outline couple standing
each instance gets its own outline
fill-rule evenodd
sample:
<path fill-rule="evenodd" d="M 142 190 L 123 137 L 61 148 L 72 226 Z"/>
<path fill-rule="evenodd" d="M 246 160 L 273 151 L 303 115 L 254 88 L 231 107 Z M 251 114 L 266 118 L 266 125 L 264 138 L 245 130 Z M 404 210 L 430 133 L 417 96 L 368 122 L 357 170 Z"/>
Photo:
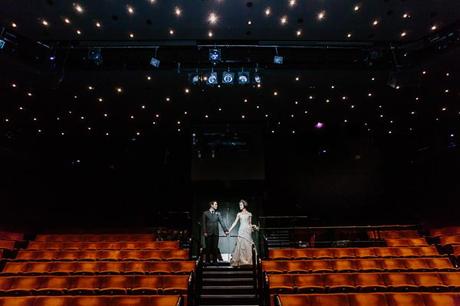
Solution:
<path fill-rule="evenodd" d="M 220 213 L 217 210 L 218 204 L 215 200 L 209 203 L 209 209 L 204 212 L 202 218 L 203 234 L 205 238 L 206 248 L 206 262 L 209 263 L 211 258 L 216 264 L 219 253 L 218 247 L 219 237 L 219 232 L 218 223 L 220 223 L 227 237 L 234 227 L 240 222 L 236 244 L 230 262 L 233 267 L 252 265 L 252 245 L 253 247 L 252 231 L 258 227 L 252 224 L 252 215 L 248 210 L 248 203 L 244 200 L 239 201 L 239 207 L 240 211 L 237 215 L 235 220 L 228 231 L 222 220 Z"/>

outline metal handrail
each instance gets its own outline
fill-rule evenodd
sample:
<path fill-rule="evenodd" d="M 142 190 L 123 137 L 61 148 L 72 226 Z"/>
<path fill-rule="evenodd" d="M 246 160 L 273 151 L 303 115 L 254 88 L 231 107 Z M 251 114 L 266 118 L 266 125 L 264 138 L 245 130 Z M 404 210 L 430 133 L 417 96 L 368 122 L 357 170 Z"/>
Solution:
<path fill-rule="evenodd" d="M 307 230 L 332 229 L 378 229 L 376 230 L 383 229 L 394 229 L 413 228 L 417 228 L 417 224 L 410 224 L 408 225 L 375 225 L 353 226 L 326 226 L 304 227 L 263 227 L 259 229 L 264 230 L 296 230 L 300 229 Z"/>

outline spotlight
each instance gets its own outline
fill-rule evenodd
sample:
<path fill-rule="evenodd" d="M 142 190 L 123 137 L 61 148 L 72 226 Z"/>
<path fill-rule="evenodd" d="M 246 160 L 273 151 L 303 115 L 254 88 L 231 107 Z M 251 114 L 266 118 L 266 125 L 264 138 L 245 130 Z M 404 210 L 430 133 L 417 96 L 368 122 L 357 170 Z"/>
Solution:
<path fill-rule="evenodd" d="M 215 64 L 221 61 L 221 50 L 219 49 L 210 49 L 209 52 L 209 61 L 214 64 Z"/>
<path fill-rule="evenodd" d="M 102 52 L 100 48 L 93 48 L 89 50 L 88 55 L 88 59 L 92 61 L 97 65 L 98 65 L 102 64 L 103 60 L 102 56 Z"/>
<path fill-rule="evenodd" d="M 234 74 L 233 72 L 225 71 L 227 72 L 223 72 L 222 77 L 222 83 L 225 84 L 233 84 L 234 80 Z"/>
<path fill-rule="evenodd" d="M 160 64 L 160 60 L 154 57 L 152 57 L 150 61 L 150 65 L 156 68 L 159 68 Z"/>
<path fill-rule="evenodd" d="M 189 81 L 190 81 L 192 85 L 198 85 L 200 83 L 201 79 L 201 78 L 198 72 L 194 73 L 190 73 L 189 76 Z"/>
<path fill-rule="evenodd" d="M 248 72 L 243 71 L 238 73 L 238 84 L 243 85 L 244 85 L 248 84 L 250 79 L 249 76 L 249 72 Z"/>
<path fill-rule="evenodd" d="M 283 56 L 275 55 L 273 60 L 274 64 L 282 65 L 284 61 L 284 57 Z"/>
<path fill-rule="evenodd" d="M 3 49 L 6 43 L 5 40 L 1 39 L 0 40 L 0 49 Z"/>
<path fill-rule="evenodd" d="M 259 84 L 263 83 L 262 82 L 262 78 L 260 74 L 256 72 L 254 75 L 253 79 L 254 81 L 254 83 Z"/>
<path fill-rule="evenodd" d="M 218 83 L 218 77 L 217 72 L 212 72 L 208 74 L 207 77 L 206 83 L 211 86 L 219 84 Z"/>

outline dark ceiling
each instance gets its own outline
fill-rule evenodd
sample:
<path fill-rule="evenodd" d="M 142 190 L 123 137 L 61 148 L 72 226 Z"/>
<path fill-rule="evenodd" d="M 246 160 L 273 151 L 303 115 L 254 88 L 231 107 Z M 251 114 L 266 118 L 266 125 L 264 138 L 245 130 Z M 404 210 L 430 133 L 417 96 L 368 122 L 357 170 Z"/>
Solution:
<path fill-rule="evenodd" d="M 454 23 L 459 20 L 460 2 L 453 0 L 416 0 L 332 1 L 316 0 L 310 1 L 300 0 L 240 1 L 218 0 L 179 0 L 175 1 L 151 0 L 114 1 L 110 0 L 85 1 L 27 0 L 3 0 L 0 6 L 0 21 L 10 27 L 15 23 L 18 33 L 37 40 L 80 40 L 84 41 L 131 40 L 219 40 L 320 41 L 406 41 L 417 40 Z M 213 13 L 215 17 L 215 24 L 209 19 Z M 321 12 L 324 18 L 319 19 Z M 270 13 L 266 14 L 268 8 Z"/>
<path fill-rule="evenodd" d="M 0 20 L 5 27 L 3 34 L 8 38 L 6 47 L 0 54 L 0 84 L 2 104 L 0 110 L 1 127 L 8 135 L 103 136 L 131 138 L 162 128 L 179 134 L 205 122 L 256 122 L 263 125 L 268 134 L 283 132 L 294 134 L 300 131 L 314 131 L 318 122 L 326 122 L 326 128 L 356 128 L 362 133 L 408 136 L 439 131 L 446 139 L 457 137 L 459 124 L 458 59 L 460 1 L 422 0 L 357 2 L 353 1 L 296 1 L 290 6 L 291 1 L 137 1 L 125 2 L 104 0 L 80 2 L 24 0 L 4 0 L 0 5 Z M 205 76 L 212 68 L 220 74 L 229 68 L 236 72 L 244 69 L 252 74 L 258 68 L 263 78 L 262 85 L 198 86 L 190 85 L 189 74 L 198 71 Z M 224 61 L 214 67 L 207 59 L 208 49 L 219 43 Z M 96 65 L 87 59 L 90 46 L 102 46 L 103 64 Z M 273 65 L 273 56 L 277 51 L 286 58 L 284 65 Z M 152 55 L 162 60 L 159 70 L 149 65 Z M 218 19 L 212 25 L 208 19 L 213 12 Z M 325 18 L 318 21 L 318 13 L 325 11 Z M 284 15 L 287 23 L 280 23 Z M 174 14 L 180 8 L 180 17 Z M 270 15 L 264 14 L 269 6 Z"/>

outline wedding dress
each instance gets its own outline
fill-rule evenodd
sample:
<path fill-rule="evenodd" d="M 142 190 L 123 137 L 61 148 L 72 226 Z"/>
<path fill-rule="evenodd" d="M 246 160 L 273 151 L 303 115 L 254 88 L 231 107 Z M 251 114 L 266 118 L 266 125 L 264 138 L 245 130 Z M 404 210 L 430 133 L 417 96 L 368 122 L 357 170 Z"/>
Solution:
<path fill-rule="evenodd" d="M 248 212 L 239 212 L 237 216 L 229 231 L 233 229 L 239 221 L 240 223 L 237 240 L 236 241 L 235 249 L 234 249 L 230 263 L 233 266 L 237 266 L 252 265 L 252 247 L 253 243 L 252 234 L 253 229 L 251 221 L 252 214 Z"/>

